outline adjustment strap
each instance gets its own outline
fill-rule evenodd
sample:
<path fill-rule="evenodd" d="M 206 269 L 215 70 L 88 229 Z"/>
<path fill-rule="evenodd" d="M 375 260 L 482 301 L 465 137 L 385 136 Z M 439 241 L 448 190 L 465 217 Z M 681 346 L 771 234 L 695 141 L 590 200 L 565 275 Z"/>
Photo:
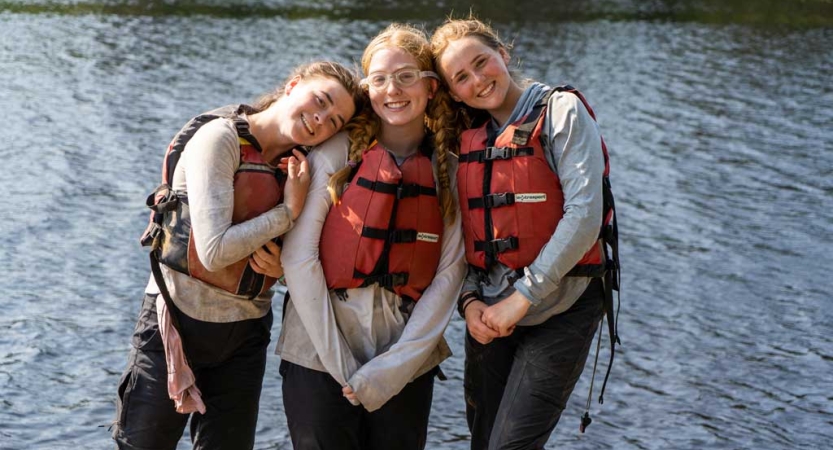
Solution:
<path fill-rule="evenodd" d="M 502 239 L 497 239 L 490 241 L 475 241 L 474 246 L 476 251 L 482 251 L 488 254 L 495 254 L 504 252 L 510 250 L 518 249 L 518 239 L 515 235 L 511 237 Z"/>
<path fill-rule="evenodd" d="M 515 204 L 515 194 L 510 192 L 491 194 L 481 197 L 473 198 L 469 198 L 468 203 L 469 209 L 487 208 L 493 208 Z"/>
<path fill-rule="evenodd" d="M 462 154 L 458 157 L 460 162 L 475 162 L 482 163 L 491 160 L 504 160 L 519 156 L 529 156 L 534 154 L 534 149 L 531 147 L 522 147 L 518 148 L 508 147 L 488 147 L 484 150 L 473 151 L 466 154 Z"/>
<path fill-rule="evenodd" d="M 417 241 L 417 230 L 411 229 L 399 229 L 391 230 L 364 226 L 362 230 L 361 236 L 374 239 L 385 240 L 391 243 L 411 243 Z"/>
<path fill-rule="evenodd" d="M 409 274 L 405 272 L 392 273 L 377 275 L 366 275 L 359 271 L 354 269 L 353 277 L 359 279 L 363 279 L 364 281 L 360 287 L 366 287 L 374 284 L 378 284 L 382 287 L 391 290 L 395 287 L 407 284 L 409 278 Z"/>
<path fill-rule="evenodd" d="M 415 197 L 420 195 L 431 196 L 437 196 L 437 192 L 435 188 L 422 186 L 418 184 L 403 184 L 403 185 L 378 181 L 371 181 L 361 176 L 356 183 L 357 185 L 367 189 L 386 194 L 396 195 L 398 199 L 410 197 Z"/>

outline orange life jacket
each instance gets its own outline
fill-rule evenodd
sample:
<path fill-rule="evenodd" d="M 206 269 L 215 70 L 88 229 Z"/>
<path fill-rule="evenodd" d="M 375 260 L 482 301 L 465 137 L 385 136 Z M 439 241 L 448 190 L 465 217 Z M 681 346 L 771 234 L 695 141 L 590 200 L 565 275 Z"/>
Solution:
<path fill-rule="evenodd" d="M 499 135 L 490 140 L 488 134 L 488 124 L 463 132 L 457 176 L 458 193 L 461 209 L 467 261 L 471 264 L 486 271 L 496 260 L 513 269 L 521 269 L 532 263 L 544 245 L 549 241 L 564 213 L 563 208 L 564 198 L 559 177 L 548 165 L 540 137 L 550 95 L 546 95 L 527 116 L 509 126 Z M 600 240 L 593 245 L 568 275 L 589 276 L 602 276 L 604 272 L 603 244 Z M 602 141 L 605 163 L 604 178 L 608 179 L 609 167 L 606 147 Z M 584 101 L 578 91 L 563 89 L 575 93 Z M 592 113 L 585 101 L 586 108 Z"/>
<path fill-rule="evenodd" d="M 150 245 L 161 263 L 175 270 L 232 293 L 253 298 L 268 291 L 277 279 L 255 273 L 245 258 L 217 271 L 208 271 L 200 261 L 197 255 L 194 242 L 187 195 L 171 189 L 176 165 L 187 143 L 200 127 L 212 120 L 223 117 L 232 119 L 237 129 L 240 146 L 240 165 L 234 176 L 234 208 L 232 218 L 232 224 L 244 222 L 273 208 L 281 202 L 285 178 L 282 172 L 271 167 L 263 160 L 260 147 L 256 139 L 248 132 L 248 122 L 237 115 L 243 112 L 253 112 L 248 106 L 224 107 L 193 118 L 175 136 L 168 148 L 163 165 L 163 182 L 148 198 L 147 202 L 152 211 L 149 226 L 141 240 L 143 245 Z"/>
<path fill-rule="evenodd" d="M 430 153 L 419 152 L 409 157 L 399 167 L 391 154 L 380 145 L 375 143 L 363 153 L 362 161 L 339 202 L 332 206 L 325 221 L 320 244 L 320 256 L 329 289 L 343 289 L 367 286 L 377 283 L 401 296 L 417 301 L 433 279 L 440 261 L 443 226 L 443 219 L 438 200 Z"/>

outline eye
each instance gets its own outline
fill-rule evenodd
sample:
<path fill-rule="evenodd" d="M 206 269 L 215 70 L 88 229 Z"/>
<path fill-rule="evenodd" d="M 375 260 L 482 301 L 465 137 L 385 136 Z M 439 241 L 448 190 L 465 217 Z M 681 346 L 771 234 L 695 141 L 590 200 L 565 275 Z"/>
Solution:
<path fill-rule="evenodd" d="M 371 76 L 370 81 L 371 85 L 378 88 L 386 84 L 387 77 L 388 76 L 384 75 L 379 74 L 381 75 L 375 75 Z"/>
<path fill-rule="evenodd" d="M 338 125 L 337 121 L 333 118 L 332 117 L 330 121 L 334 130 L 338 130 Z"/>
<path fill-rule="evenodd" d="M 455 81 L 456 83 L 460 83 L 464 82 L 467 78 L 467 76 L 466 74 L 462 74 L 458 76 Z"/>
<path fill-rule="evenodd" d="M 417 73 L 414 71 L 403 71 L 398 74 L 398 79 L 400 83 L 404 86 L 409 86 L 417 81 Z"/>
<path fill-rule="evenodd" d="M 480 68 L 485 65 L 486 61 L 486 58 L 484 57 L 485 58 L 481 58 L 476 61 L 475 62 L 475 66 L 476 68 Z"/>
<path fill-rule="evenodd" d="M 324 102 L 322 98 L 320 96 L 316 95 L 315 94 L 316 101 L 318 105 L 323 107 L 324 106 Z"/>

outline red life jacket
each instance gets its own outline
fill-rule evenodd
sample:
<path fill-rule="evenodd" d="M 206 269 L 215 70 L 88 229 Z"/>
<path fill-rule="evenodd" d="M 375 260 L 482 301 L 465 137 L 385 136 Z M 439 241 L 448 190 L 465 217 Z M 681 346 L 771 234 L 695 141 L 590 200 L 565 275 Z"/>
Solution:
<path fill-rule="evenodd" d="M 255 273 L 245 258 L 217 271 L 208 271 L 198 258 L 194 243 L 187 194 L 171 190 L 176 165 L 187 143 L 200 127 L 212 120 L 223 117 L 232 119 L 237 129 L 240 146 L 240 165 L 234 176 L 234 208 L 232 218 L 232 224 L 244 222 L 273 208 L 281 202 L 285 177 L 280 171 L 268 166 L 262 158 L 261 149 L 256 139 L 248 132 L 248 122 L 237 114 L 254 112 L 247 105 L 236 107 L 224 107 L 196 117 L 187 123 L 174 138 L 168 148 L 163 165 L 163 182 L 148 198 L 147 203 L 152 210 L 150 223 L 141 240 L 142 244 L 152 246 L 158 261 L 175 270 L 232 293 L 253 298 L 268 291 L 275 283 L 276 279 Z"/>
<path fill-rule="evenodd" d="M 438 200 L 430 154 L 417 153 L 409 157 L 399 167 L 391 155 L 380 145 L 375 143 L 363 153 L 362 161 L 356 172 L 350 185 L 345 189 L 340 201 L 332 206 L 325 221 L 320 244 L 320 256 L 329 289 L 343 289 L 367 286 L 377 283 L 401 296 L 417 301 L 433 279 L 439 264 L 444 223 Z"/>
<path fill-rule="evenodd" d="M 521 269 L 532 263 L 544 245 L 549 241 L 564 213 L 563 208 L 564 198 L 559 177 L 548 165 L 542 145 L 541 135 L 549 94 L 531 109 L 526 117 L 510 125 L 490 142 L 486 125 L 463 132 L 457 176 L 458 193 L 462 216 L 467 259 L 470 264 L 485 270 L 497 261 L 513 269 Z M 600 240 L 590 248 L 574 269 L 567 275 L 590 276 L 602 276 L 605 270 L 602 244 Z M 604 178 L 608 179 L 609 167 L 606 147 L 602 141 L 605 163 Z M 552 91 L 567 90 L 579 96 L 592 116 L 592 111 L 578 92 L 571 88 L 558 88 Z"/>

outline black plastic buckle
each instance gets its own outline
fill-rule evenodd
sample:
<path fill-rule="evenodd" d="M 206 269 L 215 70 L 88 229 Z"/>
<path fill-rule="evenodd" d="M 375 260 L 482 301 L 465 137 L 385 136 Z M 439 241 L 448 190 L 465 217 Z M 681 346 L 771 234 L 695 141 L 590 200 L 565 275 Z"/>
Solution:
<path fill-rule="evenodd" d="M 514 236 L 508 238 L 502 239 L 496 239 L 491 241 L 486 244 L 490 252 L 494 254 L 500 253 L 518 248 L 518 238 Z"/>
<path fill-rule="evenodd" d="M 514 204 L 515 200 L 514 193 L 508 192 L 507 193 L 491 194 L 483 197 L 485 208 L 493 208 L 508 205 Z"/>

